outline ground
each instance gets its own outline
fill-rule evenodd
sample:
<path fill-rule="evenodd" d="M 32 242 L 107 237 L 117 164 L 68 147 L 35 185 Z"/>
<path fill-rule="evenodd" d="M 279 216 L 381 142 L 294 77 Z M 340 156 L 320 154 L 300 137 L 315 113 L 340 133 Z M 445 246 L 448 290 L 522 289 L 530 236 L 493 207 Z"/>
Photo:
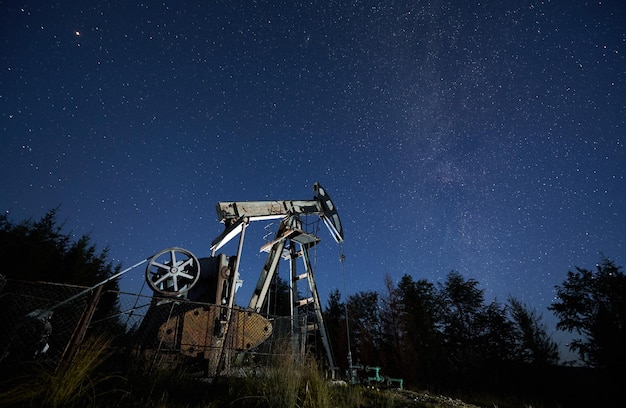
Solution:
<path fill-rule="evenodd" d="M 397 402 L 402 407 L 411 408 L 426 407 L 449 408 L 479 408 L 478 406 L 466 403 L 460 400 L 441 395 L 433 394 L 426 392 L 417 392 L 406 390 L 392 390 L 393 394 L 397 397 Z"/>

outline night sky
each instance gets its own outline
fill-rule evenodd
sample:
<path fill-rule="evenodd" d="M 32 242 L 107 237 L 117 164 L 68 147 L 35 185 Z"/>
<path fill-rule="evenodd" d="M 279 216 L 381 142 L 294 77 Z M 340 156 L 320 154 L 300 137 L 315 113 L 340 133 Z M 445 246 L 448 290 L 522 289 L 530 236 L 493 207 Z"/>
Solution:
<path fill-rule="evenodd" d="M 167 247 L 182 246 L 200 257 L 210 255 L 209 244 L 222 230 L 214 208 L 218 201 L 312 199 L 314 182 L 319 181 L 332 196 L 344 224 L 346 242 L 339 247 L 322 225 L 314 255 L 318 288 L 323 299 L 337 287 L 345 296 L 369 289 L 384 293 L 384 274 L 397 281 L 404 274 L 440 283 L 451 269 L 478 281 L 488 301 L 513 295 L 542 314 L 553 329 L 554 319 L 545 308 L 554 301 L 555 289 L 575 266 L 594 268 L 602 253 L 620 265 L 626 265 L 626 4 L 622 1 L 331 1 L 146 1 L 0 1 L 0 208 L 14 221 L 39 217 L 59 205 L 59 218 L 73 235 L 89 234 L 99 248 L 109 246 L 111 259 L 127 267 Z M 266 254 L 258 254 L 268 222 L 257 222 L 247 230 L 238 303 L 246 305 Z M 142 266 L 123 276 L 122 289 L 139 292 L 143 282 Z M 233 256 L 237 247 L 229 244 L 224 251 Z M 339 260 L 342 250 L 346 257 L 343 269 Z"/>

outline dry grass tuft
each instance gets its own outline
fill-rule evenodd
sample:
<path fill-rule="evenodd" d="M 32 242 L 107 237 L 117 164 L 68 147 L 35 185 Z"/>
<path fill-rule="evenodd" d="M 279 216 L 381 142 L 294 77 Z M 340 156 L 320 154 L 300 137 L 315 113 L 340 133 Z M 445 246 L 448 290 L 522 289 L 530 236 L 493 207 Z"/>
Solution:
<path fill-rule="evenodd" d="M 61 366 L 55 370 L 39 367 L 27 376 L 18 378 L 13 381 L 16 385 L 0 395 L 0 405 L 8 407 L 13 406 L 23 406 L 27 405 L 56 407 L 67 406 L 79 406 L 94 405 L 97 395 L 96 386 L 104 381 L 113 378 L 113 375 L 99 375 L 94 371 L 111 356 L 111 340 L 102 336 L 96 336 L 86 340 L 75 356 L 72 362 Z"/>

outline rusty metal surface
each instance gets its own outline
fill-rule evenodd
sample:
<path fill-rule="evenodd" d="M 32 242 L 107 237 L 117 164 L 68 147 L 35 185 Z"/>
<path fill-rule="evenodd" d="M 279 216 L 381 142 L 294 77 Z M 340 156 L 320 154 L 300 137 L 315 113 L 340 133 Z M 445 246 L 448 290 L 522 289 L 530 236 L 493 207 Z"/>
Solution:
<path fill-rule="evenodd" d="M 177 316 L 173 316 L 162 324 L 159 329 L 158 338 L 166 348 L 179 350 L 182 354 L 192 357 L 202 357 L 209 360 L 217 342 L 222 340 L 225 335 L 220 329 L 220 307 L 216 305 L 208 305 L 195 308 Z M 230 349 L 238 351 L 246 351 L 257 346 L 269 338 L 272 333 L 272 326 L 269 320 L 259 314 L 237 308 L 232 315 L 228 344 Z"/>

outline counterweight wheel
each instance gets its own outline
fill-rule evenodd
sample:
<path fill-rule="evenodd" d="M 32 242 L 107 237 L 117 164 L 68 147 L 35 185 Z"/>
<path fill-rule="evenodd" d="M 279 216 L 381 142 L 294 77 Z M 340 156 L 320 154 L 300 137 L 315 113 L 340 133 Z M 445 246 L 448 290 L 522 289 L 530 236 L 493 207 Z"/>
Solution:
<path fill-rule="evenodd" d="M 181 248 L 166 248 L 150 258 L 148 266 L 146 268 L 146 280 L 149 286 L 156 292 L 167 295 L 179 295 L 191 289 L 197 282 L 200 276 L 200 267 L 198 259 L 189 251 Z"/>

